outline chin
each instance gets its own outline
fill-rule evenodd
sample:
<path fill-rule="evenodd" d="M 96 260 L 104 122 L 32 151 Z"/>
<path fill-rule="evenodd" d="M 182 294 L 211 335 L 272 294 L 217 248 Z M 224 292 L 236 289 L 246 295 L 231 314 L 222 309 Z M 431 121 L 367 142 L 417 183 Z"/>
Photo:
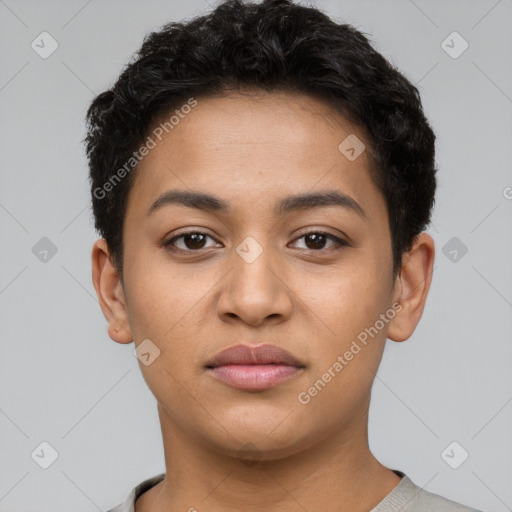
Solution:
<path fill-rule="evenodd" d="M 212 448 L 219 453 L 251 463 L 255 463 L 259 461 L 274 461 L 292 456 L 312 446 L 323 437 L 321 432 L 315 432 L 312 424 L 313 431 L 309 432 L 305 421 L 287 410 L 280 408 L 278 414 L 264 414 L 260 411 L 253 411 L 253 414 L 240 411 L 230 417 L 226 414 L 221 416 L 224 420 L 222 425 L 230 435 L 221 427 L 214 430 L 218 434 L 212 439 L 212 429 L 207 430 Z"/>
<path fill-rule="evenodd" d="M 254 465 L 258 463 L 275 461 L 285 459 L 303 451 L 306 447 L 302 440 L 296 440 L 288 439 L 286 442 L 281 440 L 272 440 L 263 434 L 260 439 L 240 440 L 244 443 L 239 446 L 233 446 L 232 442 L 227 445 L 217 445 L 216 450 L 230 457 L 237 459 L 250 465 Z"/>

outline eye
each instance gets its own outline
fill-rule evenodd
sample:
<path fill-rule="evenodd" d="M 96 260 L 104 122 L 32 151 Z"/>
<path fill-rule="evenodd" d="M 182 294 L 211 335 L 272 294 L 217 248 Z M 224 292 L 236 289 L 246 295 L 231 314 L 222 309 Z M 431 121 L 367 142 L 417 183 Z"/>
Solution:
<path fill-rule="evenodd" d="M 170 250 L 176 249 L 184 251 L 191 252 L 206 248 L 205 243 L 208 238 L 214 240 L 211 236 L 203 232 L 195 231 L 189 231 L 173 237 L 162 245 Z M 180 241 L 181 247 L 176 244 L 177 241 Z"/>
<path fill-rule="evenodd" d="M 209 247 L 215 247 L 220 245 L 210 236 L 206 233 L 198 231 L 191 231 L 182 233 L 171 238 L 162 245 L 169 250 L 189 252 L 196 252 Z M 304 239 L 305 247 L 299 247 L 299 248 L 317 252 L 323 250 L 335 249 L 350 245 L 347 242 L 331 234 L 319 231 L 311 231 L 300 236 L 296 241 Z M 214 241 L 213 245 L 207 246 L 206 243 L 207 239 Z M 331 245 L 326 247 L 327 241 L 331 241 Z"/>
<path fill-rule="evenodd" d="M 317 231 L 312 231 L 301 235 L 297 240 L 305 239 L 304 240 L 306 247 L 298 247 L 309 250 L 316 251 L 328 249 L 335 249 L 339 248 L 343 246 L 348 246 L 347 242 L 331 234 L 323 232 Z M 331 240 L 332 244 L 326 248 L 325 245 L 328 240 Z"/>

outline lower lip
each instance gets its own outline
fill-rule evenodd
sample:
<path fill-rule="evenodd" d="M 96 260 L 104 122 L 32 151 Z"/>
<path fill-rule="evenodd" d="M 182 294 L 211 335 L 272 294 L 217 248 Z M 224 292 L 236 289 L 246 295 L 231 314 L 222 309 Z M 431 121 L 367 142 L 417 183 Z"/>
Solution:
<path fill-rule="evenodd" d="M 261 390 L 273 387 L 291 378 L 300 372 L 302 368 L 288 365 L 276 364 L 254 365 L 240 365 L 227 365 L 209 369 L 213 375 L 222 381 L 236 388 L 248 390 Z"/>

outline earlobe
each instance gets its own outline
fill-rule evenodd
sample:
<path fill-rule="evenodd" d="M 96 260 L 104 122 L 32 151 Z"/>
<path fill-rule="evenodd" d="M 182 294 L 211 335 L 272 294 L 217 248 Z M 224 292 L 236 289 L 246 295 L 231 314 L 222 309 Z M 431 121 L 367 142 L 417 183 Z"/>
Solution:
<path fill-rule="evenodd" d="M 102 311 L 108 323 L 108 333 L 111 339 L 119 343 L 129 343 L 133 341 L 133 337 L 129 325 L 125 299 L 122 285 L 119 274 L 112 264 L 110 257 L 110 253 L 105 239 L 101 238 L 94 243 L 91 256 L 92 260 L 92 279 Z"/>
<path fill-rule="evenodd" d="M 393 303 L 399 302 L 402 307 L 390 323 L 387 338 L 399 342 L 407 340 L 413 333 L 422 315 L 431 283 L 435 251 L 434 241 L 430 235 L 424 232 L 418 235 L 410 251 L 404 255 L 402 266 L 399 274 L 396 278 Z"/>

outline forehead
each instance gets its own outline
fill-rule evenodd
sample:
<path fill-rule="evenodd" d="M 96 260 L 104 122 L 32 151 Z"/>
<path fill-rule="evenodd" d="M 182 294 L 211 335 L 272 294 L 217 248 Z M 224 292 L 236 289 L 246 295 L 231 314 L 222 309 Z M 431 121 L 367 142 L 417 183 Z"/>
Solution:
<path fill-rule="evenodd" d="M 174 115 L 172 128 L 160 129 L 160 140 L 153 135 L 156 144 L 138 165 L 133 189 L 138 193 L 130 195 L 129 202 L 148 208 L 157 196 L 167 189 L 208 191 L 227 200 L 240 201 L 248 208 L 251 204 L 261 209 L 284 193 L 303 193 L 318 188 L 337 189 L 363 203 L 367 202 L 382 206 L 383 200 L 370 177 L 369 170 L 370 160 L 364 145 L 364 135 L 323 100 L 308 95 L 291 92 L 265 92 L 248 90 L 244 92 L 237 91 L 218 97 L 196 98 L 197 104 L 192 108 L 176 109 L 155 123 L 150 135 Z M 347 159 L 347 145 L 362 153 Z"/>

